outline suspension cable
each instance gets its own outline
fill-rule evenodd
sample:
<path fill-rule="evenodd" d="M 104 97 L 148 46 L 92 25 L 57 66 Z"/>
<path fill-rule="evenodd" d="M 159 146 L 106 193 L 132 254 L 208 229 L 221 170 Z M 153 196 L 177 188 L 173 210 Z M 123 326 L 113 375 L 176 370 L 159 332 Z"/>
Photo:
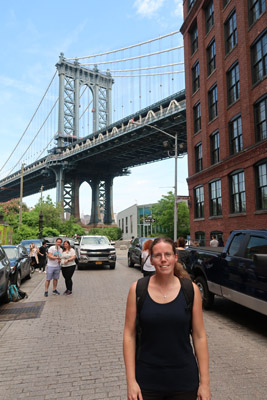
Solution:
<path fill-rule="evenodd" d="M 119 77 L 134 77 L 151 76 L 158 76 L 174 74 L 178 73 L 182 73 L 186 72 L 183 70 L 179 70 L 181 71 L 172 71 L 159 73 L 147 74 L 142 74 L 126 75 L 113 75 L 114 78 Z"/>
<path fill-rule="evenodd" d="M 41 126 L 28 146 L 18 161 L 15 165 L 10 171 L 9 174 L 12 173 L 12 172 L 18 164 L 19 164 L 23 157 L 29 149 L 35 140 L 36 138 L 39 134 L 44 125 L 47 121 L 53 110 L 57 103 L 59 99 L 57 99 L 48 114 Z"/>
<path fill-rule="evenodd" d="M 150 53 L 134 57 L 127 58 L 118 60 L 106 61 L 89 63 L 85 63 L 81 64 L 82 66 L 99 65 L 108 64 L 133 60 L 137 59 L 151 56 L 168 52 L 175 50 L 180 49 L 184 47 L 185 46 L 182 45 L 159 51 L 152 53 Z"/>
<path fill-rule="evenodd" d="M 110 54 L 122 51 L 129 49 L 147 44 L 173 35 L 180 33 L 180 29 L 176 31 L 172 32 L 158 37 L 153 39 L 152 39 L 142 42 L 132 45 L 122 48 L 115 50 L 110 51 L 92 55 L 79 57 L 69 58 L 64 59 L 67 61 L 73 60 L 86 59 L 87 59 L 95 57 L 99 57 L 101 56 Z"/>
<path fill-rule="evenodd" d="M 8 162 L 14 153 L 17 147 L 20 143 L 27 131 L 32 122 L 40 107 L 51 85 L 57 73 L 57 71 L 56 71 L 53 76 L 38 106 L 31 119 L 19 140 L 15 146 L 13 150 L 8 158 L 2 167 L 1 166 L 0 172 L 1 172 Z"/>
<path fill-rule="evenodd" d="M 133 69 L 113 70 L 109 70 L 107 71 L 111 73 L 118 72 L 124 72 L 137 71 L 146 70 L 162 68 L 178 65 L 184 65 L 184 62 L 177 62 L 177 63 L 162 65 L 154 66 L 150 67 L 146 67 Z M 102 70 L 101 72 L 103 72 Z"/>

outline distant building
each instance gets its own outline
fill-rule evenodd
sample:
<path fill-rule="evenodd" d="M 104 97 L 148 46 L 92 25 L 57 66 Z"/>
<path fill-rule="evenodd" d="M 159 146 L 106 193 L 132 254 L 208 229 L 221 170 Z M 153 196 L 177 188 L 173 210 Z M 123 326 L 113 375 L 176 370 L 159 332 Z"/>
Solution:
<path fill-rule="evenodd" d="M 149 221 L 149 218 L 152 217 L 152 206 L 155 204 L 150 204 L 140 205 L 134 204 L 134 205 L 122 211 L 117 214 L 117 225 L 122 229 L 123 235 L 123 240 L 130 240 L 132 236 L 137 237 L 142 237 L 155 236 L 152 225 Z M 185 201 L 188 205 L 189 196 L 177 196 L 177 202 Z M 160 227 L 157 227 L 157 232 L 161 231 Z"/>
<path fill-rule="evenodd" d="M 248 228 L 257 229 L 267 227 L 267 69 L 267 23 L 266 0 L 183 0 L 184 22 L 181 28 L 184 39 L 187 135 L 188 151 L 188 180 L 190 200 L 190 222 L 191 238 L 208 244 L 211 236 L 227 238 L 232 230 Z"/>

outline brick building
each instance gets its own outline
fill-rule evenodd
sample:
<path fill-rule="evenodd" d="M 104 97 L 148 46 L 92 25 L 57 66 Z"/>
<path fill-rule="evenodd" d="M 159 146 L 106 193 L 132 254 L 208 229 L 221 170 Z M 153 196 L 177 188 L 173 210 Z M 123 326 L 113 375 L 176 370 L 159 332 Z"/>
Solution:
<path fill-rule="evenodd" d="M 191 237 L 200 240 L 207 245 L 212 234 L 226 240 L 232 230 L 242 228 L 267 228 L 267 130 L 266 126 L 267 112 L 267 23 L 266 0 L 184 0 L 184 22 L 180 30 L 184 37 L 187 120 L 188 160 L 189 173 L 188 182 L 191 201 L 190 215 Z"/>

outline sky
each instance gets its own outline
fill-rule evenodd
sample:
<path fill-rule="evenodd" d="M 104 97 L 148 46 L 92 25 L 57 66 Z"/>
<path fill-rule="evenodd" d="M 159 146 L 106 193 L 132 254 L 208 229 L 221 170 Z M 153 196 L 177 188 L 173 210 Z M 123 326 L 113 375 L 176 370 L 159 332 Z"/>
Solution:
<path fill-rule="evenodd" d="M 62 51 L 67 58 L 92 54 L 120 48 L 148 40 L 179 29 L 183 21 L 182 0 L 115 0 L 111 2 L 101 2 L 86 0 L 75 2 L 68 0 L 48 0 L 44 3 L 30 0 L 11 0 L 1 4 L 0 27 L 1 62 L 0 75 L 0 107 L 1 167 L 12 151 L 30 120 L 51 78 L 56 70 L 55 65 Z M 165 194 L 174 189 L 174 158 L 134 168 L 129 176 L 115 178 L 113 188 L 113 205 L 115 214 L 134 204 L 145 204 L 157 202 Z M 187 195 L 187 157 L 178 160 L 178 195 Z M 91 204 L 91 191 L 86 183 L 80 188 L 80 213 L 90 214 Z M 33 207 L 40 197 L 40 193 L 23 199 L 28 206 Z M 48 192 L 55 202 L 55 189 Z M 180 84 L 184 89 L 184 82 Z"/>

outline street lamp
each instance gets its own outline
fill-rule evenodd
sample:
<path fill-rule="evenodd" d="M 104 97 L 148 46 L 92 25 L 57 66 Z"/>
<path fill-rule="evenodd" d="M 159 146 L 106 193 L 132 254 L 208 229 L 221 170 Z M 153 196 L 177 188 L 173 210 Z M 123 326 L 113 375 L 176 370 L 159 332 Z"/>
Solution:
<path fill-rule="evenodd" d="M 22 207 L 23 191 L 23 179 L 24 165 L 26 164 L 22 163 L 21 167 L 21 171 L 20 188 L 20 192 L 19 209 L 19 225 L 23 224 L 22 223 Z"/>
<path fill-rule="evenodd" d="M 174 237 L 174 241 L 178 240 L 177 239 L 177 226 L 178 222 L 177 203 L 177 169 L 178 149 L 178 134 L 173 135 L 159 128 L 154 125 L 148 124 L 141 124 L 137 122 L 132 119 L 130 122 L 135 125 L 140 126 L 138 127 L 146 126 L 152 129 L 154 129 L 170 137 L 175 140 L 174 146 L 175 154 L 174 156 L 175 160 L 175 168 L 174 189 Z M 165 148 L 169 148 L 169 143 L 170 142 L 166 141 L 162 143 Z M 183 144 L 179 145 L 182 146 L 183 149 Z"/>

